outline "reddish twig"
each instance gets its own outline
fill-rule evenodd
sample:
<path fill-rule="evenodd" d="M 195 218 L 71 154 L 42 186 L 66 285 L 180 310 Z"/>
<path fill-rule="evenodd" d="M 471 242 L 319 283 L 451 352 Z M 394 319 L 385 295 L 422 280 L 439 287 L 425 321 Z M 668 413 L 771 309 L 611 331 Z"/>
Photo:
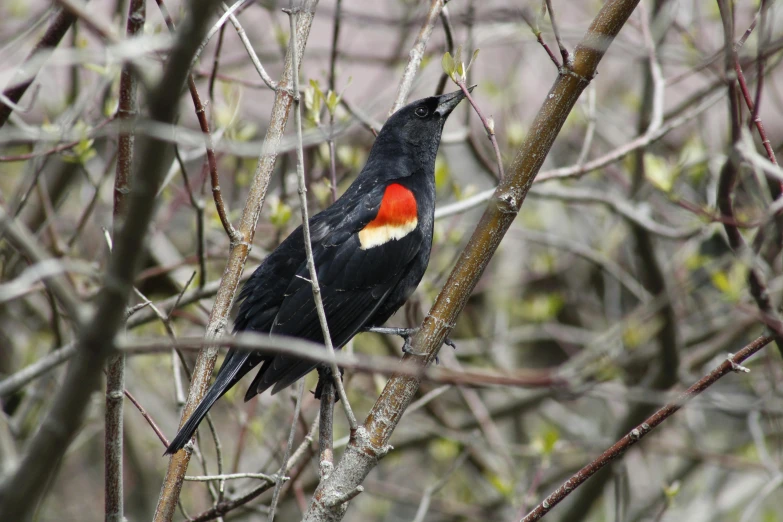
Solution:
<path fill-rule="evenodd" d="M 228 214 L 221 190 L 213 139 L 209 127 L 204 106 L 201 100 L 193 75 L 189 74 L 187 80 L 188 88 L 194 105 L 195 111 L 201 130 L 204 135 L 213 197 L 219 218 L 232 244 L 241 240 L 240 235 L 228 218 Z M 169 30 L 172 34 L 175 30 L 175 26 L 163 0 L 156 0 Z"/>
<path fill-rule="evenodd" d="M 736 73 L 741 93 L 751 114 L 751 123 L 755 126 L 760 137 L 768 158 L 773 164 L 778 165 L 775 154 L 773 150 L 762 121 L 758 111 L 758 105 L 752 98 L 744 75 L 737 56 L 735 53 L 734 58 L 734 69 Z M 757 78 L 758 86 L 758 91 L 761 91 L 762 77 L 760 74 Z"/>
<path fill-rule="evenodd" d="M 674 401 L 664 406 L 631 431 L 589 464 L 585 466 L 572 476 L 528 514 L 521 522 L 532 522 L 540 519 L 578 487 L 598 471 L 619 457 L 687 403 L 700 394 L 725 375 L 731 372 L 749 371 L 740 364 L 772 341 L 772 336 L 761 336 L 743 348 L 736 355 L 731 355 L 714 370 L 691 386 Z"/>
<path fill-rule="evenodd" d="M 560 69 L 561 65 L 556 55 L 555 54 L 544 40 L 538 23 L 541 17 L 545 14 L 546 8 L 546 3 L 542 3 L 542 9 L 540 15 L 533 17 L 530 12 L 529 8 L 523 7 L 522 12 L 522 16 L 538 42 L 544 49 L 558 70 Z"/>
<path fill-rule="evenodd" d="M 555 17 L 552 6 L 551 0 L 545 0 L 549 16 L 551 21 L 553 32 L 563 60 L 563 65 L 570 66 L 571 64 L 571 60 L 569 52 L 563 43 L 561 39 L 558 27 L 556 24 Z"/>
<path fill-rule="evenodd" d="M 165 448 L 169 446 L 169 441 L 163 433 L 149 413 L 146 410 L 130 392 L 124 388 L 123 393 L 137 409 L 153 430 Z"/>

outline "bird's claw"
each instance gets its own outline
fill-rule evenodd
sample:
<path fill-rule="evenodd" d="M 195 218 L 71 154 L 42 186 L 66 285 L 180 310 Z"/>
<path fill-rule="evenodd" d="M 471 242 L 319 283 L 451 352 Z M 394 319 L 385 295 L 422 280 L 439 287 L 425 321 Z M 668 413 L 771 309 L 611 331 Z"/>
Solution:
<path fill-rule="evenodd" d="M 411 341 L 413 336 L 418 332 L 419 328 L 385 327 L 373 327 L 365 329 L 365 331 L 389 335 L 396 335 L 404 339 L 404 343 L 402 349 L 402 353 L 411 355 L 423 357 L 427 354 L 415 351 L 411 347 Z M 456 344 L 450 338 L 446 337 L 442 343 L 456 349 Z M 439 358 L 435 355 L 435 363 L 439 365 Z"/>

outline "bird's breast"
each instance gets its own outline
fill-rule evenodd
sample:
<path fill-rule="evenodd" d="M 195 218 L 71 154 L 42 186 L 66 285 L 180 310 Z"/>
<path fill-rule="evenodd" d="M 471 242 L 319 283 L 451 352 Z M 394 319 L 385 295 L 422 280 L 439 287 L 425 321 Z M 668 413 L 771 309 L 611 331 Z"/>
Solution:
<path fill-rule="evenodd" d="M 365 226 L 358 234 L 361 248 L 365 250 L 382 245 L 392 240 L 398 240 L 415 230 L 418 224 L 418 211 L 416 199 L 412 191 L 400 184 L 394 182 L 386 188 L 376 217 Z"/>

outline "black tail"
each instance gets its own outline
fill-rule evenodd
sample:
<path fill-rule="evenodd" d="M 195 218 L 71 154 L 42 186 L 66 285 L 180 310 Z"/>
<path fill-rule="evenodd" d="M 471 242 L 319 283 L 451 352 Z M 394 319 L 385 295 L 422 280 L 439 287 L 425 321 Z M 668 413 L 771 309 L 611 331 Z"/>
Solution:
<path fill-rule="evenodd" d="M 252 353 L 240 352 L 235 350 L 231 350 L 222 364 L 215 381 L 211 386 L 192 414 L 182 426 L 168 447 L 164 454 L 173 454 L 180 450 L 190 441 L 199 425 L 215 402 L 243 376 L 256 365 L 246 363 Z"/>

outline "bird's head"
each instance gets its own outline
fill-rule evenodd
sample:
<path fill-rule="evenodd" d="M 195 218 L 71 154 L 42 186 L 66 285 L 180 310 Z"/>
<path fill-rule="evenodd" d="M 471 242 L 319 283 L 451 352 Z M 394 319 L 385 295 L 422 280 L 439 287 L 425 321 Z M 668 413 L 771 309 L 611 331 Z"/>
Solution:
<path fill-rule="evenodd" d="M 442 131 L 447 118 L 465 96 L 463 92 L 459 90 L 451 93 L 424 98 L 413 102 L 397 110 L 386 122 L 378 135 L 368 162 L 381 157 L 394 157 L 399 161 L 405 156 L 415 157 L 421 162 L 434 165 L 434 160 L 440 143 Z M 405 153 L 410 150 L 410 154 Z"/>
<path fill-rule="evenodd" d="M 433 141 L 436 148 L 439 143 L 442 130 L 447 118 L 465 96 L 462 91 L 458 90 L 454 92 L 425 98 L 415 101 L 399 109 L 387 120 L 378 137 L 385 133 L 396 135 L 397 139 L 402 138 L 419 144 Z"/>

